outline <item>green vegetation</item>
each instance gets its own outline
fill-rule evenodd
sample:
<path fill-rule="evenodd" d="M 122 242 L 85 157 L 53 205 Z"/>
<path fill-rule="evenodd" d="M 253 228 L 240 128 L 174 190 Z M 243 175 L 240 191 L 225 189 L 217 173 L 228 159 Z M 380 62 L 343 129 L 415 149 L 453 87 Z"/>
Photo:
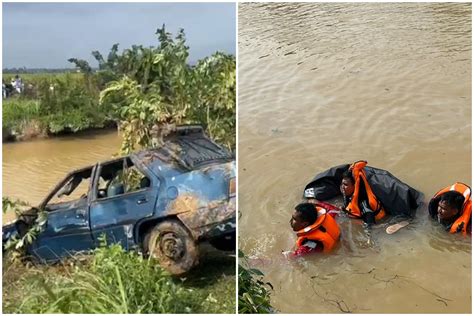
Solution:
<path fill-rule="evenodd" d="M 193 313 L 235 313 L 235 258 L 210 253 L 205 256 L 203 263 L 186 278 L 174 278 L 170 276 L 155 263 L 134 252 L 126 252 L 118 245 L 96 249 L 91 257 L 79 256 L 55 266 L 37 265 L 28 267 L 21 263 L 3 262 L 3 312 L 8 313 L 26 313 L 30 314 L 43 313 Z"/>
<path fill-rule="evenodd" d="M 105 89 L 101 91 L 100 102 L 102 106 L 113 109 L 124 137 L 122 152 L 127 153 L 141 147 L 148 147 L 152 145 L 153 129 L 162 129 L 170 124 L 183 124 L 198 123 L 204 126 L 211 138 L 231 148 L 235 148 L 235 57 L 221 53 L 217 53 L 200 61 L 193 67 L 188 64 L 189 47 L 185 46 L 185 36 L 182 29 L 174 40 L 164 27 L 157 30 L 160 46 L 153 48 L 146 48 L 135 46 L 126 51 L 120 56 L 116 55 L 117 46 L 113 47 L 106 63 L 97 51 L 95 55 L 101 65 L 99 75 L 111 78 L 111 68 L 116 67 L 123 73 L 122 77 L 109 83 Z M 76 60 L 80 67 L 88 69 L 84 62 Z"/>
<path fill-rule="evenodd" d="M 40 136 L 44 134 L 44 128 L 39 118 L 39 108 L 40 104 L 39 101 L 31 100 L 9 99 L 3 101 L 2 111 L 3 119 L 3 125 L 2 127 L 4 139 L 15 137 L 21 140 L 22 139 L 32 138 Z"/>
<path fill-rule="evenodd" d="M 14 98 L 17 99 L 35 100 L 38 98 L 39 90 L 38 92 L 39 87 L 45 84 L 48 84 L 46 88 L 50 88 L 49 84 L 56 80 L 62 81 L 63 82 L 67 80 L 82 80 L 83 74 L 76 72 L 52 73 L 46 73 L 41 73 L 21 74 L 20 76 L 24 84 L 24 92 L 20 95 L 14 95 Z M 16 76 L 12 74 L 5 74 L 5 72 L 2 76 L 3 82 L 10 83 L 11 79 Z"/>
<path fill-rule="evenodd" d="M 38 211 L 32 227 L 22 236 L 17 236 L 10 238 L 6 244 L 2 245 L 5 249 L 9 251 L 9 259 L 12 261 L 16 261 L 22 258 L 25 254 L 25 250 L 28 245 L 31 244 L 36 237 L 41 231 L 46 222 L 47 218 L 47 214 L 43 211 Z M 14 201 L 6 197 L 2 197 L 2 208 L 3 214 L 10 212 L 14 212 L 18 216 L 22 213 L 26 212 L 32 207 L 26 202 L 18 200 Z"/>
<path fill-rule="evenodd" d="M 54 134 L 66 131 L 70 131 L 75 132 L 86 129 L 91 128 L 103 127 L 106 121 L 107 114 L 105 110 L 98 107 L 97 97 L 98 92 L 94 87 L 90 87 L 86 78 L 82 77 L 78 78 L 67 75 L 61 79 L 55 78 L 53 80 L 43 81 L 38 88 L 40 104 L 40 113 L 44 123 L 50 133 Z"/>
<path fill-rule="evenodd" d="M 92 255 L 77 255 L 53 266 L 37 264 L 33 261 L 25 260 L 24 251 L 27 245 L 31 244 L 45 222 L 44 214 L 40 212 L 33 227 L 21 238 L 10 241 L 5 247 L 10 250 L 4 258 L 2 279 L 3 291 L 3 312 L 8 313 L 193 313 L 235 313 L 235 258 L 221 253 L 206 245 L 201 245 L 202 263 L 184 278 L 176 278 L 171 276 L 152 259 L 145 259 L 140 253 L 124 251 L 120 245 L 106 245 L 103 238 L 101 247 L 93 251 Z M 2 202 L 3 212 L 23 212 L 29 208 L 28 202 L 16 201 L 3 197 Z"/>
<path fill-rule="evenodd" d="M 211 138 L 233 149 L 235 148 L 235 101 L 236 97 L 235 62 L 234 56 L 218 52 L 199 61 L 194 65 L 190 65 L 188 60 L 189 52 L 183 29 L 174 39 L 164 26 L 156 31 L 159 43 L 158 47 L 144 47 L 136 44 L 119 54 L 117 44 L 113 45 L 106 59 L 97 51 L 91 52 L 99 64 L 99 68 L 95 73 L 86 61 L 76 58 L 68 59 L 82 72 L 79 74 L 69 73 L 58 75 L 44 74 L 22 75 L 26 90 L 22 96 L 14 96 L 4 104 L 4 126 L 21 140 L 26 126 L 34 124 L 38 130 L 37 135 L 56 134 L 106 126 L 113 122 L 120 128 L 124 136 L 124 145 L 121 151 L 131 151 L 141 147 L 151 146 L 152 130 L 172 124 L 202 124 Z M 8 83 L 12 75 L 3 75 Z"/>
<path fill-rule="evenodd" d="M 24 94 L 20 96 L 16 95 L 4 100 L 2 109 L 4 138 L 14 138 L 18 140 L 28 139 L 40 136 L 52 135 L 67 132 L 75 132 L 92 128 L 101 128 L 114 121 L 107 116 L 107 109 L 98 107 L 99 91 L 87 83 L 85 77 L 74 74 L 63 74 L 61 75 L 35 75 L 31 82 L 26 81 Z"/>
<path fill-rule="evenodd" d="M 41 75 L 22 76 L 25 86 L 25 94 L 13 96 L 3 104 L 4 135 L 13 134 L 16 139 L 69 132 L 104 126 L 112 122 L 118 125 L 123 135 L 122 154 L 154 145 L 158 133 L 175 124 L 193 123 L 202 124 L 213 139 L 235 150 L 235 57 L 219 52 L 200 61 L 192 67 L 188 62 L 189 48 L 185 44 L 185 35 L 182 29 L 174 39 L 163 27 L 157 31 L 159 46 L 146 48 L 135 45 L 119 54 L 117 44 L 113 46 L 106 60 L 99 52 L 92 52 L 99 63 L 99 70 L 95 73 L 86 61 L 75 58 L 69 59 L 81 70 L 81 74 Z M 55 266 L 36 265 L 18 255 L 12 257 L 19 260 L 3 260 L 3 311 L 7 313 L 235 313 L 235 258 L 221 254 L 202 254 L 202 263 L 185 278 L 172 278 L 155 263 L 134 252 L 126 252 L 117 245 L 103 246 L 86 258 L 78 256 Z M 27 236 L 8 244 L 18 252 L 33 241 L 44 222 L 40 215 Z M 4 199 L 4 210 L 19 206 L 14 202 Z M 27 134 L 27 127 L 36 132 Z"/>
<path fill-rule="evenodd" d="M 270 289 L 272 286 L 269 282 L 265 283 L 263 279 L 264 274 L 260 270 L 249 267 L 247 260 L 243 252 L 239 250 L 239 260 L 242 262 L 239 265 L 238 283 L 239 287 L 238 294 L 238 313 L 272 313 L 273 309 L 270 303 Z"/>

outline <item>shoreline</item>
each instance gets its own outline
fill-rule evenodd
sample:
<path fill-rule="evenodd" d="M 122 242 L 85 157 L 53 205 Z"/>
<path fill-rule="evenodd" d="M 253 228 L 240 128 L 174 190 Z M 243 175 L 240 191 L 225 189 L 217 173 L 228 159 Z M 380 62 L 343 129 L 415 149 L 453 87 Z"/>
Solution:
<path fill-rule="evenodd" d="M 53 134 L 48 134 L 47 132 L 37 129 L 32 130 L 25 128 L 19 132 L 13 130 L 6 127 L 2 126 L 2 144 L 8 144 L 12 143 L 34 141 L 34 140 L 55 138 L 66 137 L 86 136 L 90 134 L 94 134 L 104 132 L 109 132 L 113 130 L 118 131 L 118 127 L 115 121 L 111 121 L 104 123 L 104 127 L 94 127 L 88 128 L 75 132 L 68 130 Z M 33 120 L 32 124 L 36 124 Z"/>

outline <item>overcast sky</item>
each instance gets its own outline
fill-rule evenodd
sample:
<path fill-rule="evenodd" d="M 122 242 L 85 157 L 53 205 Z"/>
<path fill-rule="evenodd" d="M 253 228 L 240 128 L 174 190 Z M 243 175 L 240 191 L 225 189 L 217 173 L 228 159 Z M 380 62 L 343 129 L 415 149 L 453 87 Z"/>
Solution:
<path fill-rule="evenodd" d="M 168 31 L 175 35 L 179 28 L 184 28 L 190 52 L 189 62 L 194 62 L 219 50 L 229 53 L 235 54 L 236 39 L 235 14 L 236 7 L 234 3 L 3 3 L 3 41 L 2 46 L 3 68 L 23 67 L 32 68 L 58 68 L 73 67 L 66 59 L 73 57 L 88 60 L 93 68 L 98 65 L 90 53 L 98 49 L 105 58 L 114 43 L 119 43 L 119 52 L 134 45 L 157 46 L 156 29 L 165 23 Z"/>

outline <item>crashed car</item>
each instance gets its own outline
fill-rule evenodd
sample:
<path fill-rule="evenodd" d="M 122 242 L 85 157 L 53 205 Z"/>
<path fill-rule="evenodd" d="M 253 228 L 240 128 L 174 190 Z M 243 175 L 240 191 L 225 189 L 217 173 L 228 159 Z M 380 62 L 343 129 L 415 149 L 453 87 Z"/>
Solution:
<path fill-rule="evenodd" d="M 44 210 L 48 216 L 39 234 L 26 249 L 27 254 L 43 262 L 55 262 L 66 256 L 98 247 L 101 239 L 105 237 L 108 243 L 120 243 L 125 250 L 138 250 L 147 255 L 156 258 L 160 265 L 176 276 L 186 272 L 199 263 L 199 242 L 207 241 L 219 250 L 235 250 L 236 214 L 236 180 L 234 155 L 223 147 L 210 140 L 204 133 L 201 126 L 176 126 L 173 131 L 164 137 L 161 146 L 83 168 L 69 173 L 49 194 L 40 205 L 21 214 L 16 221 L 3 227 L 3 246 L 11 238 L 24 235 L 34 223 L 40 209 Z"/>

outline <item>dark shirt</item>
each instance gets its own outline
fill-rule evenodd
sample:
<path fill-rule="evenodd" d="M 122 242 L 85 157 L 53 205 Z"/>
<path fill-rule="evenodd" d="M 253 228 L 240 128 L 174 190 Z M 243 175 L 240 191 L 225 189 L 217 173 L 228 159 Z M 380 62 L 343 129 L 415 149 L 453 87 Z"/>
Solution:
<path fill-rule="evenodd" d="M 375 223 L 375 218 L 376 214 L 375 213 L 370 207 L 367 200 L 363 199 L 362 201 L 359 201 L 359 205 L 361 212 L 361 217 L 364 222 L 370 225 Z M 352 199 L 352 196 L 348 198 L 344 197 L 344 209 L 349 205 Z"/>

